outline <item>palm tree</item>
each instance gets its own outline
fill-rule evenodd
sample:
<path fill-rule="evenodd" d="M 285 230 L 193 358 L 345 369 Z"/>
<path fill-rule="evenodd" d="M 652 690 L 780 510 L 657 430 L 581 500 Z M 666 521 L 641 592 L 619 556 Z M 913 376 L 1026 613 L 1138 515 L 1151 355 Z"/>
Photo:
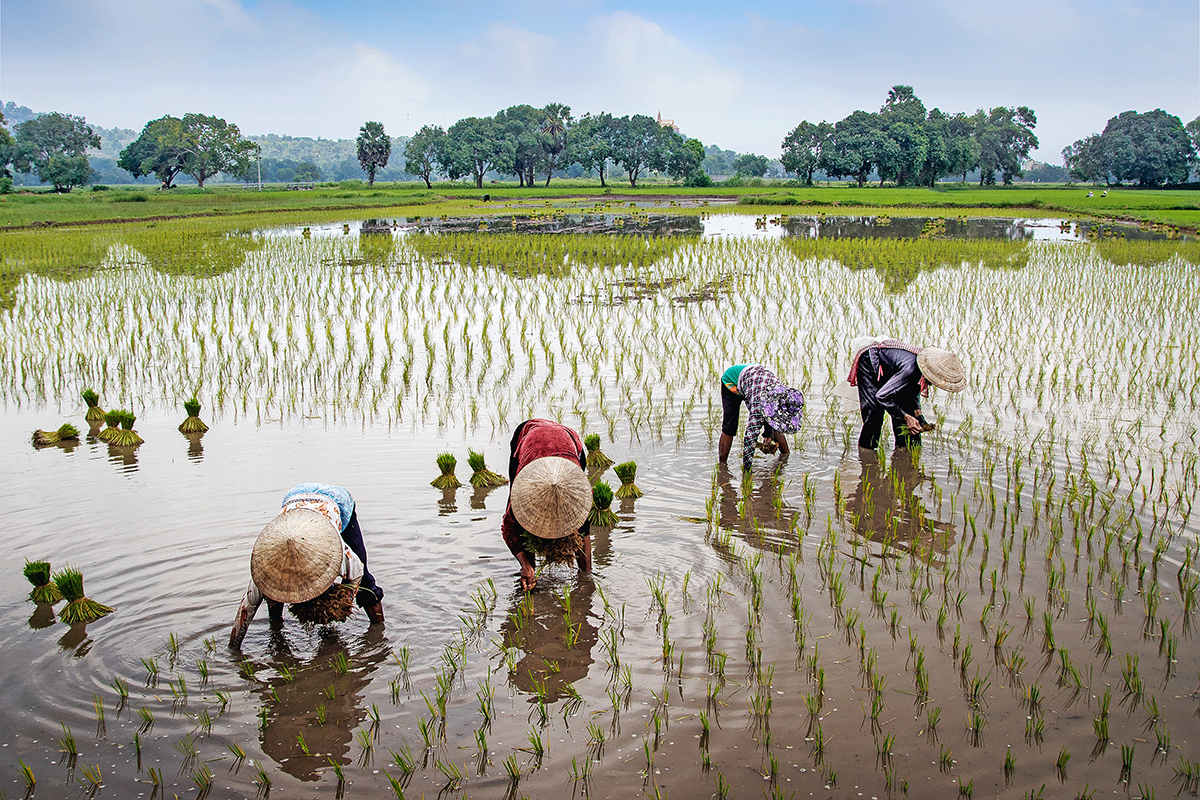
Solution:
<path fill-rule="evenodd" d="M 550 103 L 543 110 L 543 120 L 540 126 L 540 132 L 542 136 L 542 147 L 546 155 L 546 163 L 547 173 L 545 185 L 548 186 L 559 156 L 566 148 L 568 130 L 572 123 L 571 111 L 569 106 L 559 103 Z"/>

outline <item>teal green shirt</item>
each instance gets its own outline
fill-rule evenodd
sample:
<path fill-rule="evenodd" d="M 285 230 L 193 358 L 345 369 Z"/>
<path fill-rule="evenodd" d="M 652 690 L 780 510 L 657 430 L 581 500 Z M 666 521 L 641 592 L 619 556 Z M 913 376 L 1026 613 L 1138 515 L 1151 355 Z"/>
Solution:
<path fill-rule="evenodd" d="M 738 364 L 729 367 L 721 374 L 721 382 L 732 390 L 736 390 L 738 385 L 738 381 L 743 370 L 753 364 Z"/>

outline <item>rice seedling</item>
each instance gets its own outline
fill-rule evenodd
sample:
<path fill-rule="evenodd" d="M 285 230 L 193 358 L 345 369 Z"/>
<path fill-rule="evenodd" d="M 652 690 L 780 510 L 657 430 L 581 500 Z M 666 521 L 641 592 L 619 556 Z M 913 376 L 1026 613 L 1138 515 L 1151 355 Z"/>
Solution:
<path fill-rule="evenodd" d="M 212 788 L 215 776 L 207 764 L 202 763 L 191 771 L 192 781 L 199 791 L 197 797 L 206 797 Z"/>
<path fill-rule="evenodd" d="M 64 423 L 54 430 L 44 430 L 38 429 L 33 432 L 31 438 L 32 444 L 37 447 L 44 447 L 67 442 L 77 442 L 79 438 L 79 431 L 75 426 L 69 423 Z"/>
<path fill-rule="evenodd" d="M 92 425 L 97 425 L 104 421 L 105 413 L 99 406 L 100 395 L 91 388 L 85 388 L 81 394 L 87 408 L 84 417 L 85 421 Z"/>
<path fill-rule="evenodd" d="M 199 416 L 201 405 L 194 395 L 183 403 L 183 407 L 186 415 L 185 419 L 178 427 L 179 431 L 184 434 L 202 434 L 208 431 L 208 425 L 201 420 Z"/>
<path fill-rule="evenodd" d="M 33 586 L 28 598 L 36 603 L 54 604 L 63 598 L 58 586 L 51 579 L 51 564 L 46 561 L 26 561 L 23 570 L 25 576 Z"/>
<path fill-rule="evenodd" d="M 508 481 L 503 476 L 489 470 L 486 467 L 483 453 L 472 450 L 468 450 L 468 463 L 473 472 L 469 483 L 476 488 L 484 488 L 505 485 Z"/>
<path fill-rule="evenodd" d="M 642 497 L 644 493 L 635 484 L 637 469 L 636 462 L 630 461 L 614 465 L 613 469 L 622 483 L 614 495 L 619 499 L 634 499 Z"/>
<path fill-rule="evenodd" d="M 584 441 L 586 452 L 586 467 L 590 475 L 595 479 L 613 465 L 614 461 L 600 450 L 601 443 L 599 435 L 593 433 L 585 436 Z"/>
<path fill-rule="evenodd" d="M 63 753 L 68 760 L 73 763 L 78 754 L 78 750 L 76 742 L 69 726 L 64 723 L 60 723 L 62 730 L 62 734 L 58 740 L 59 751 Z"/>
<path fill-rule="evenodd" d="M 265 797 L 269 796 L 272 785 L 272 779 L 261 764 L 257 769 L 256 774 L 252 782 L 256 785 L 259 796 Z"/>
<path fill-rule="evenodd" d="M 436 488 L 443 489 L 457 489 L 462 485 L 455 475 L 455 470 L 457 462 L 456 457 L 451 453 L 442 453 L 437 456 L 436 460 L 440 471 L 439 476 L 434 479 L 430 484 Z"/>
<path fill-rule="evenodd" d="M 89 797 L 93 797 L 101 787 L 103 783 L 102 773 L 98 764 L 93 765 L 85 765 L 81 770 L 83 788 Z"/>
<path fill-rule="evenodd" d="M 112 612 L 113 608 L 103 605 L 84 596 L 83 583 L 83 576 L 78 570 L 68 567 L 55 574 L 52 578 L 59 592 L 68 603 L 59 613 L 60 620 L 67 624 L 91 623 Z"/>
<path fill-rule="evenodd" d="M 613 497 L 613 492 L 611 488 L 606 482 L 600 481 L 593 486 L 593 507 L 588 517 L 588 521 L 593 527 L 602 528 L 610 528 L 615 526 L 619 521 L 610 508 Z"/>
<path fill-rule="evenodd" d="M 1127 784 L 1132 781 L 1132 770 L 1135 747 L 1135 744 L 1121 745 L 1121 770 L 1119 780 Z"/>

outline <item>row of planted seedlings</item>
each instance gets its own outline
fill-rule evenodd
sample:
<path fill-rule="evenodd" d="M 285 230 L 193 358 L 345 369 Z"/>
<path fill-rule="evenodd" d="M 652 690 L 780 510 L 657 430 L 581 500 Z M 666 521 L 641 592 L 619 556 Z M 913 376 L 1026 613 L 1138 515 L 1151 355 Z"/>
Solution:
<path fill-rule="evenodd" d="M 1178 308 L 1181 321 L 1195 319 L 1194 265 L 1177 254 L 1154 266 L 1111 266 L 1088 245 L 977 245 L 921 240 L 893 253 L 894 244 L 865 241 L 813 250 L 804 242 L 649 240 L 633 237 L 618 246 L 602 237 L 565 238 L 553 252 L 562 269 L 545 269 L 547 247 L 515 236 L 414 236 L 368 258 L 353 240 L 270 240 L 243 255 L 244 267 L 203 278 L 156 270 L 127 252 L 117 262 L 128 267 L 100 272 L 71 284 L 28 278 L 0 326 L 11 345 L 0 358 L 8 402 L 52 401 L 87 383 L 147 402 L 168 402 L 183 386 L 196 387 L 215 411 L 265 420 L 313 416 L 504 429 L 542 406 L 574 413 L 608 428 L 610 439 L 624 416 L 636 437 L 686 439 L 693 411 L 713 404 L 713 377 L 731 362 L 769 352 L 779 373 L 817 398 L 844 378 L 847 342 L 867 330 L 960 351 L 972 376 L 972 393 L 944 402 L 943 412 L 999 422 L 1019 415 L 1037 425 L 1069 425 L 1077 436 L 1091 432 L 1082 422 L 1117 405 L 1142 411 L 1139 444 L 1183 424 L 1200 396 L 1192 350 L 1176 347 L 1190 332 L 1159 315 L 1160 302 Z M 1179 364 L 1170 370 L 1149 370 L 1159 343 Z M 884 280 L 857 265 L 870 263 L 873 253 Z M 794 297 L 794 303 L 763 303 L 763 297 Z M 50 328 L 42 324 L 47 315 L 63 323 Z M 970 249 L 1003 247 L 994 255 Z"/>

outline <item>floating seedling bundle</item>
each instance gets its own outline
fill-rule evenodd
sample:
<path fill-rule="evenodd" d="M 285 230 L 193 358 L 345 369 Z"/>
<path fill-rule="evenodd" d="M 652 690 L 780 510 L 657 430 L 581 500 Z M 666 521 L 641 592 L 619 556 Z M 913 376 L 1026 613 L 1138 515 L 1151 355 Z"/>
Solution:
<path fill-rule="evenodd" d="M 200 402 L 194 397 L 184 402 L 183 406 L 187 417 L 177 428 L 183 434 L 203 433 L 207 432 L 208 426 L 198 417 L 201 406 Z"/>
<path fill-rule="evenodd" d="M 437 464 L 440 470 L 441 474 L 430 483 L 433 487 L 443 489 L 455 489 L 462 485 L 455 475 L 456 462 L 456 457 L 450 453 L 443 453 L 437 456 Z"/>
<path fill-rule="evenodd" d="M 93 622 L 113 612 L 113 608 L 94 601 L 84 595 L 83 576 L 79 570 L 67 567 L 53 576 L 54 583 L 64 599 L 68 601 L 66 606 L 59 613 L 59 617 L 62 622 L 70 625 Z"/>
<path fill-rule="evenodd" d="M 482 453 L 473 450 L 469 450 L 468 462 L 473 472 L 469 483 L 476 488 L 502 486 L 508 482 L 506 478 L 486 468 L 484 457 Z"/>
<path fill-rule="evenodd" d="M 621 480 L 621 485 L 614 494 L 618 499 L 634 499 L 642 497 L 644 493 L 633 483 L 636 477 L 637 467 L 636 462 L 628 461 L 614 466 L 614 471 Z"/>
<path fill-rule="evenodd" d="M 87 406 L 87 410 L 84 419 L 91 425 L 97 425 L 105 420 L 105 413 L 99 406 L 100 397 L 93 389 L 88 388 L 82 391 L 82 398 Z"/>
<path fill-rule="evenodd" d="M 112 443 L 113 439 L 119 432 L 119 427 L 121 420 L 121 411 L 114 409 L 104 413 L 104 421 L 107 427 L 98 434 L 98 438 L 102 441 Z"/>
<path fill-rule="evenodd" d="M 588 521 L 592 526 L 610 528 L 617 524 L 618 519 L 610 508 L 613 497 L 613 491 L 607 482 L 600 481 L 593 488 L 593 508 L 589 514 Z"/>
<path fill-rule="evenodd" d="M 600 450 L 600 438 L 598 434 L 589 434 L 584 439 L 584 443 L 587 450 L 586 465 L 589 472 L 597 475 L 604 472 L 615 462 Z"/>
<path fill-rule="evenodd" d="M 24 568 L 24 575 L 34 587 L 29 594 L 29 599 L 36 603 L 53 604 L 61 600 L 63 596 L 51 578 L 51 564 L 46 561 L 26 561 Z"/>
<path fill-rule="evenodd" d="M 79 432 L 76 427 L 68 423 L 64 423 L 55 431 L 35 430 L 32 435 L 32 443 L 36 446 L 47 446 L 69 441 L 74 441 L 79 439 Z"/>
<path fill-rule="evenodd" d="M 334 584 L 322 594 L 311 600 L 300 603 L 289 604 L 290 611 L 300 622 L 319 625 L 345 621 L 351 615 L 360 584 L 359 580 Z"/>
<path fill-rule="evenodd" d="M 130 411 L 121 409 L 107 412 L 104 420 L 111 426 L 100 433 L 100 438 L 111 444 L 126 447 L 136 447 L 145 442 L 133 428 L 137 417 Z M 114 416 L 120 428 L 114 427 L 112 420 Z"/>

